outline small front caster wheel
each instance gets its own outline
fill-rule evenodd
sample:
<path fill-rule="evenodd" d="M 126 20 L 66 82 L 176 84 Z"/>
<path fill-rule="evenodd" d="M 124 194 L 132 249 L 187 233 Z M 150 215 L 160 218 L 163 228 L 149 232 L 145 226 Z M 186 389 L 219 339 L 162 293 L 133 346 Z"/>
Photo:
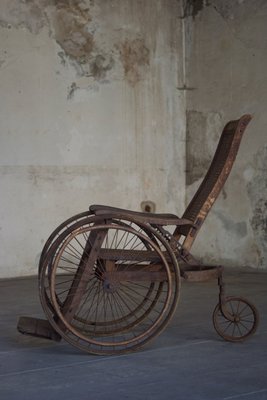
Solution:
<path fill-rule="evenodd" d="M 259 320 L 258 312 L 255 306 L 245 299 L 240 297 L 227 297 L 222 305 L 219 303 L 215 308 L 213 314 L 213 324 L 216 331 L 223 339 L 233 342 L 242 341 L 254 334 L 258 326 Z"/>

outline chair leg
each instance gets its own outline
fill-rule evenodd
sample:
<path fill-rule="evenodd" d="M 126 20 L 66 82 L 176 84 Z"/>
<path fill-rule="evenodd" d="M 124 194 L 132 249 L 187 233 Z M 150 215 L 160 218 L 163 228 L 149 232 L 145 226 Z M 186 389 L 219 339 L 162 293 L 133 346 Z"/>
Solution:
<path fill-rule="evenodd" d="M 259 317 L 257 309 L 253 304 L 243 297 L 231 296 L 229 297 L 225 296 L 225 285 L 222 276 L 223 267 L 219 271 L 218 279 L 219 291 L 219 302 L 215 308 L 213 314 L 213 324 L 216 331 L 224 340 L 234 342 L 242 341 L 254 334 L 258 326 L 259 321 Z"/>

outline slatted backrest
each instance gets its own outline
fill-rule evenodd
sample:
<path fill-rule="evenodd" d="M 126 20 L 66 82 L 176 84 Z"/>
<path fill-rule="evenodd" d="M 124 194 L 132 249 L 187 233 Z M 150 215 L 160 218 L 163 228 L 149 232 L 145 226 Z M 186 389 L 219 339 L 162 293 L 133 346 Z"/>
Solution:
<path fill-rule="evenodd" d="M 182 235 L 186 236 L 183 246 L 186 250 L 190 249 L 197 234 L 207 215 L 223 187 L 231 170 L 237 154 L 242 137 L 246 127 L 252 118 L 251 115 L 244 115 L 239 120 L 231 121 L 226 125 L 222 133 L 214 156 L 210 166 L 199 188 L 183 214 L 183 218 L 190 219 L 195 225 L 194 229 L 188 226 L 177 227 L 174 233 L 175 236 Z"/>

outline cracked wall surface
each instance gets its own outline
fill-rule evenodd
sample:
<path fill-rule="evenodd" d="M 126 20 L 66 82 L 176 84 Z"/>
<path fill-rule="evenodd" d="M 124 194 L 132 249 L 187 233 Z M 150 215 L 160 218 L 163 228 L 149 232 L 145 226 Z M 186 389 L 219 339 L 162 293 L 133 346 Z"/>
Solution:
<path fill-rule="evenodd" d="M 207 0 L 203 1 L 147 0 L 1 0 L 0 5 L 0 84 L 1 88 L 0 183 L 1 197 L 0 224 L 1 256 L 0 277 L 35 274 L 40 253 L 46 239 L 55 226 L 70 216 L 86 209 L 94 202 L 139 210 L 144 201 L 156 203 L 156 211 L 182 213 L 184 209 L 184 199 L 190 200 L 200 183 L 215 149 L 220 132 L 227 121 L 246 113 L 253 113 L 253 118 L 244 136 L 234 168 L 220 196 L 201 230 L 193 249 L 195 255 L 201 257 L 205 262 L 266 268 L 267 251 L 266 246 L 266 102 L 267 98 L 266 61 L 267 38 L 266 31 L 267 3 L 263 0 Z"/>
<path fill-rule="evenodd" d="M 187 199 L 189 200 L 201 181 L 200 172 L 204 174 L 209 159 L 216 146 L 217 136 L 228 120 L 235 119 L 246 113 L 251 113 L 253 118 L 244 135 L 234 167 L 223 191 L 206 221 L 193 250 L 209 263 L 218 261 L 227 265 L 251 266 L 257 268 L 267 268 L 266 233 L 267 210 L 266 205 L 267 194 L 266 185 L 266 129 L 267 125 L 265 107 L 267 101 L 266 56 L 266 34 L 267 2 L 262 0 L 245 1 L 241 0 L 230 1 L 210 0 L 203 3 L 195 12 L 188 5 L 186 21 L 191 30 L 187 37 L 187 86 L 195 90 L 187 90 L 187 166 L 186 170 L 187 180 Z"/>
<path fill-rule="evenodd" d="M 188 109 L 186 113 L 186 157 L 186 185 L 190 185 L 202 178 L 205 174 L 209 166 L 214 153 L 214 149 L 219 139 L 220 134 L 221 118 L 220 114 L 214 112 L 206 113 L 202 113 L 198 111 Z M 203 134 L 205 131 L 205 137 Z"/>
<path fill-rule="evenodd" d="M 258 253 L 258 262 L 260 266 L 266 268 L 267 252 L 267 142 L 263 147 L 259 148 L 258 152 L 255 154 L 250 167 L 250 178 L 247 183 L 247 191 L 251 206 L 250 220 L 249 220 L 253 233 L 254 238 Z"/>
<path fill-rule="evenodd" d="M 185 103 L 184 94 L 176 91 L 181 82 L 182 46 L 181 2 L 174 0 L 136 1 L 124 0 L 1 0 L 0 5 L 0 85 L 1 89 L 0 182 L 1 199 L 0 222 L 1 255 L 0 260 L 0 277 L 20 276 L 37 273 L 38 259 L 46 238 L 57 225 L 74 214 L 85 211 L 91 203 L 107 204 L 120 207 L 141 210 L 141 203 L 148 200 L 156 204 L 156 211 L 182 213 L 185 193 L 184 175 L 176 172 L 185 170 Z"/>

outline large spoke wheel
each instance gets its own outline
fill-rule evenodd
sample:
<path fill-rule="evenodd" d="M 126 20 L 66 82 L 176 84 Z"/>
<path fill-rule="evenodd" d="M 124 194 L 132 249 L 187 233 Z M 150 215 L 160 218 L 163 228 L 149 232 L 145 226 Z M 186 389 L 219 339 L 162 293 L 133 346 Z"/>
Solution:
<path fill-rule="evenodd" d="M 45 243 L 43 248 L 42 251 L 39 262 L 39 271 L 42 269 L 46 254 L 47 254 L 52 245 L 55 241 L 63 232 L 76 223 L 81 220 L 87 218 L 92 214 L 89 210 L 84 212 L 80 213 L 68 219 L 62 223 L 51 233 L 49 237 Z"/>
<path fill-rule="evenodd" d="M 244 340 L 251 336 L 255 332 L 257 328 L 259 319 L 257 310 L 254 305 L 245 299 L 240 297 L 228 297 L 222 305 L 218 304 L 215 308 L 213 315 L 213 321 L 214 327 L 217 333 L 225 340 L 235 342 Z"/>
<path fill-rule="evenodd" d="M 52 246 L 56 241 L 59 236 L 64 232 L 68 230 L 71 226 L 82 220 L 86 218 L 92 214 L 89 210 L 84 212 L 80 213 L 68 219 L 62 223 L 52 232 L 47 240 L 44 245 L 39 261 L 39 276 L 41 275 L 42 271 L 42 269 L 47 267 L 45 260 L 48 253 Z M 53 307 L 50 301 L 49 294 L 45 291 L 44 295 L 46 299 L 46 303 L 50 306 L 51 311 L 53 311 Z"/>
<path fill-rule="evenodd" d="M 54 259 L 62 240 L 66 240 L 67 236 L 71 234 L 73 227 L 81 226 L 83 223 L 87 226 L 91 226 L 100 221 L 99 217 L 95 217 L 89 210 L 76 215 L 68 219 L 58 226 L 51 234 L 44 245 L 39 262 L 39 285 L 42 305 L 48 306 L 50 308 L 52 315 L 56 313 L 52 304 L 49 286 L 51 273 L 50 274 Z M 143 232 L 151 238 L 154 242 L 156 239 L 151 231 L 150 227 L 140 225 L 140 223 L 138 223 L 120 218 L 115 220 L 117 224 L 129 226 L 138 231 Z M 154 283 L 151 283 L 151 288 L 154 287 Z M 159 285 L 158 291 L 160 290 L 162 285 Z M 151 293 L 150 289 L 148 293 Z"/>
<path fill-rule="evenodd" d="M 41 297 L 44 292 L 49 293 L 49 302 L 53 304 L 54 316 L 44 300 L 42 304 L 50 322 L 62 337 L 77 347 L 92 353 L 101 354 L 111 354 L 132 351 L 142 346 L 158 334 L 164 329 L 174 312 L 178 301 L 180 282 L 179 272 L 177 262 L 167 242 L 153 229 L 148 231 L 147 226 L 143 228 L 138 223 L 138 230 L 127 224 L 114 220 L 107 220 L 106 224 L 98 222 L 93 224 L 91 218 L 76 224 L 60 238 L 58 247 L 51 249 L 50 254 L 46 261 L 47 269 L 43 268 L 41 276 L 41 282 L 46 282 L 41 288 Z"/>

